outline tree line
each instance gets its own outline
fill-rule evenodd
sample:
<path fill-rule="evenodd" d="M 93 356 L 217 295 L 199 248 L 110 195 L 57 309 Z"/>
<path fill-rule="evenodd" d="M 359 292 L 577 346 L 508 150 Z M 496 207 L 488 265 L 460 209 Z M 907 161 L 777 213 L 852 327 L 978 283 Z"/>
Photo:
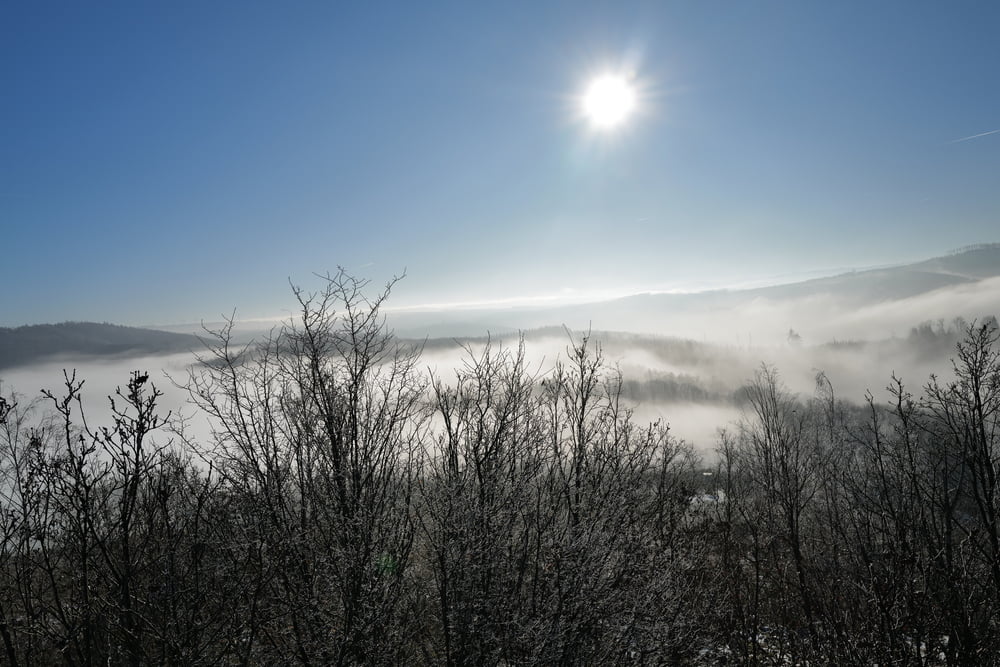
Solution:
<path fill-rule="evenodd" d="M 774 368 L 763 367 L 745 388 L 745 417 L 719 435 L 717 462 L 708 466 L 662 422 L 637 423 L 624 400 L 625 381 L 586 336 L 573 341 L 554 369 L 543 374 L 527 362 L 523 346 L 469 348 L 453 379 L 428 376 L 420 367 L 420 349 L 394 339 L 381 314 L 392 285 L 372 296 L 366 283 L 339 272 L 313 294 L 296 288 L 297 317 L 260 344 L 237 346 L 227 326 L 216 332 L 183 385 L 213 426 L 210 438 L 190 439 L 158 409 L 159 389 L 139 371 L 109 401 L 108 425 L 93 424 L 81 410 L 82 380 L 68 373 L 61 389 L 30 403 L 11 395 L 0 400 L 0 638 L 5 664 L 142 665 L 304 664 L 311 665 L 871 664 L 946 665 L 992 664 L 1000 651 L 1000 490 L 996 476 L 1000 419 L 1000 350 L 995 320 L 967 325 L 947 379 L 932 378 L 915 393 L 894 377 L 886 401 L 869 394 L 861 405 L 840 399 L 823 373 L 811 398 L 791 396 Z"/>

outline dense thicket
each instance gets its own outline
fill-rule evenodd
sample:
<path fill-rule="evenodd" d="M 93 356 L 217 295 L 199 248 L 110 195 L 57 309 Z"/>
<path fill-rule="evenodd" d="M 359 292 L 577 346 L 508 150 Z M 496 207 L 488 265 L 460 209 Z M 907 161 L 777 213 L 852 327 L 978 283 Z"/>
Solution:
<path fill-rule="evenodd" d="M 315 294 L 296 291 L 301 312 L 292 323 L 258 346 L 233 347 L 228 329 L 217 332 L 185 387 L 215 428 L 208 442 L 168 435 L 149 376 L 137 372 L 110 402 L 110 424 L 96 427 L 81 414 L 81 382 L 72 376 L 36 404 L 0 398 L 0 639 L 6 664 L 440 664 L 444 665 L 583 664 L 991 664 L 1000 650 L 1000 490 L 996 476 L 1000 419 L 1000 349 L 995 321 L 966 327 L 948 382 L 934 378 L 916 395 L 894 378 L 887 403 L 869 395 L 863 408 L 839 400 L 822 374 L 814 396 L 804 401 L 785 392 L 775 369 L 764 367 L 745 388 L 746 417 L 719 437 L 719 464 L 710 472 L 662 423 L 637 424 L 623 401 L 624 381 L 585 337 L 572 343 L 553 371 L 541 374 L 527 365 L 523 348 L 472 347 L 454 378 L 429 377 L 419 369 L 419 351 L 394 341 L 379 313 L 389 290 L 368 299 L 364 284 L 340 273 Z"/>

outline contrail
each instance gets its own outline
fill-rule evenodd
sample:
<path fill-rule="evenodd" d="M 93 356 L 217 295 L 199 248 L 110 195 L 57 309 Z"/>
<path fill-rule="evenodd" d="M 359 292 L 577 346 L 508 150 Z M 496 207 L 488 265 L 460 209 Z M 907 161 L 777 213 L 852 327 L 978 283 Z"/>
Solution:
<path fill-rule="evenodd" d="M 957 143 L 966 141 L 994 134 L 1000 133 L 1000 129 L 996 129 L 989 131 L 980 133 L 953 140 L 947 143 Z"/>

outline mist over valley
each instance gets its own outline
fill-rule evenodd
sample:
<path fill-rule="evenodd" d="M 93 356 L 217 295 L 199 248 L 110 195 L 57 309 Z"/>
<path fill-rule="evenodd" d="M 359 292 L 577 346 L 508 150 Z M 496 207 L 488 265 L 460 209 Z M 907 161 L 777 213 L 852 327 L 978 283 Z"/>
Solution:
<path fill-rule="evenodd" d="M 481 354 L 485 347 L 512 350 L 523 342 L 528 364 L 541 379 L 586 335 L 601 351 L 606 363 L 622 372 L 624 398 L 643 422 L 662 418 L 675 434 L 711 458 L 719 429 L 731 426 L 742 414 L 744 386 L 763 364 L 774 367 L 789 390 L 806 398 L 815 392 L 818 373 L 824 373 L 839 397 L 859 404 L 868 391 L 881 398 L 893 375 L 920 387 L 932 373 L 946 377 L 955 346 L 969 323 L 1000 313 L 1000 244 L 988 244 L 910 265 L 865 270 L 772 287 L 683 294 L 648 294 L 595 303 L 551 308 L 419 312 L 392 310 L 391 296 L 386 303 L 386 321 L 403 343 L 421 350 L 420 369 L 448 383 L 471 356 Z M 86 323 L 0 328 L 0 379 L 5 387 L 33 397 L 39 389 L 60 386 L 64 368 L 87 380 L 88 407 L 98 409 L 133 370 L 151 371 L 166 396 L 162 405 L 177 414 L 185 414 L 185 392 L 172 383 L 184 383 L 195 354 L 204 354 L 207 331 L 191 325 L 171 325 L 168 331 Z M 233 322 L 233 344 L 252 346 L 280 328 L 281 320 Z M 207 427 L 201 421 L 199 436 L 207 436 Z M 207 330 L 226 324 L 205 323 Z"/>

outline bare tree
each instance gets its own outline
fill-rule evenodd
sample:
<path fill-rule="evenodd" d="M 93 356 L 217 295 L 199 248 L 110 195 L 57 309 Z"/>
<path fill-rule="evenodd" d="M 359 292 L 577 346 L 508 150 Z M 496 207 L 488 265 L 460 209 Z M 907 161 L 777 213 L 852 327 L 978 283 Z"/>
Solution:
<path fill-rule="evenodd" d="M 235 495 L 254 536 L 264 548 L 259 578 L 270 583 L 260 596 L 255 640 L 260 645 L 249 654 L 254 660 L 293 655 L 304 664 L 393 663 L 409 641 L 395 620 L 401 615 L 414 531 L 411 505 L 422 424 L 419 401 L 424 387 L 415 370 L 417 351 L 395 342 L 380 311 L 393 283 L 371 301 L 363 293 L 368 284 L 341 273 L 325 277 L 323 289 L 313 294 L 294 288 L 300 307 L 299 317 L 259 345 L 233 349 L 230 326 L 218 332 L 200 369 L 191 375 L 188 387 L 193 400 L 215 420 L 214 441 L 207 455 Z"/>

